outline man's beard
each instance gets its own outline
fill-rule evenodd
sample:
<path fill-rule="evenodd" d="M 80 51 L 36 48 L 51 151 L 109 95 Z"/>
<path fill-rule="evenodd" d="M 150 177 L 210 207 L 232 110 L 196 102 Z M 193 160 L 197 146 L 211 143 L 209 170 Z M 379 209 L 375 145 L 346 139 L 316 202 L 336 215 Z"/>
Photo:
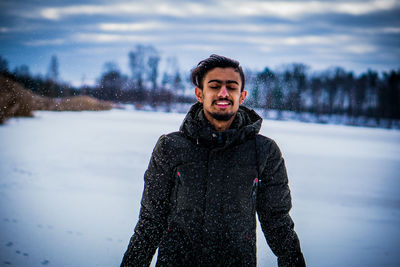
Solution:
<path fill-rule="evenodd" d="M 229 113 L 225 113 L 215 112 L 214 113 L 210 113 L 211 117 L 217 120 L 218 121 L 227 121 L 231 119 L 235 114 L 234 112 Z M 217 100 L 215 100 L 213 101 L 213 105 L 216 104 L 217 101 L 229 101 L 233 106 L 233 101 L 225 98 L 221 98 Z"/>
<path fill-rule="evenodd" d="M 211 117 L 217 120 L 218 121 L 227 121 L 231 119 L 235 114 L 235 113 L 231 112 L 233 113 L 220 113 L 214 112 L 216 113 L 210 113 Z"/>

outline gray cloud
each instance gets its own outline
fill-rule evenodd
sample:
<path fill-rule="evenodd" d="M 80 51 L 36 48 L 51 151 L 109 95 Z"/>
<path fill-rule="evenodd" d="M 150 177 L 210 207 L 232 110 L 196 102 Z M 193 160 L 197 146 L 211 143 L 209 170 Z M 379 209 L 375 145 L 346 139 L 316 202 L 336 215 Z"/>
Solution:
<path fill-rule="evenodd" d="M 1 12 L 0 27 L 0 54 L 7 57 L 12 64 L 37 64 L 48 59 L 52 53 L 59 55 L 61 64 L 73 65 L 74 60 L 79 59 L 83 70 L 74 70 L 74 74 L 64 73 L 67 80 L 77 80 L 79 72 L 95 77 L 91 64 L 114 60 L 126 65 L 127 52 L 138 43 L 154 44 L 165 56 L 174 55 L 178 57 L 184 69 L 188 69 L 197 59 L 215 52 L 238 58 L 252 68 L 262 68 L 266 65 L 277 65 L 296 61 L 308 64 L 314 68 L 322 68 L 332 65 L 340 65 L 360 71 L 369 67 L 383 69 L 399 67 L 400 19 L 400 2 L 393 0 L 371 1 L 224 1 L 138 1 L 132 2 L 86 1 L 17 1 L 5 0 L 0 3 Z M 41 59 L 37 60 L 35 53 L 41 55 Z M 32 56 L 22 57 L 21 53 Z"/>
<path fill-rule="evenodd" d="M 98 4 L 80 4 L 72 3 L 62 6 L 52 6 L 40 8 L 34 11 L 20 13 L 27 17 L 37 17 L 52 20 L 59 20 L 67 17 L 85 15 L 91 16 L 104 15 L 112 16 L 129 15 L 154 15 L 169 16 L 183 18 L 196 16 L 207 17 L 226 17 L 235 16 L 239 17 L 264 16 L 282 17 L 291 20 L 314 14 L 327 14 L 332 13 L 358 15 L 368 14 L 378 11 L 390 10 L 399 5 L 395 0 L 365 1 L 339 1 L 335 2 L 321 1 L 234 1 L 216 1 L 211 5 L 200 2 L 189 1 L 181 2 L 159 0 L 159 1 L 127 2 L 118 2 Z"/>

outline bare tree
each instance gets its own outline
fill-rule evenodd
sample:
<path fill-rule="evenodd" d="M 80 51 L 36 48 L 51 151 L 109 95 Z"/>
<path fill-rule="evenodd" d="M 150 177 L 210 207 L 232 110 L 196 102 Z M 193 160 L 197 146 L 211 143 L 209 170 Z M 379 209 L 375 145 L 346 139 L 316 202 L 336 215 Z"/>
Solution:
<path fill-rule="evenodd" d="M 106 62 L 104 66 L 105 70 L 101 77 L 99 81 L 99 92 L 97 97 L 107 100 L 119 101 L 121 100 L 122 88 L 127 79 L 121 73 L 116 63 L 112 62 Z"/>
<path fill-rule="evenodd" d="M 152 84 L 152 90 L 154 94 L 157 87 L 158 69 L 160 58 L 161 57 L 157 54 L 153 54 L 155 55 L 151 55 L 148 60 L 149 72 L 149 78 Z"/>
<path fill-rule="evenodd" d="M 1 56 L 0 57 L 0 73 L 8 73 L 9 69 L 8 62 L 6 59 Z"/>
<path fill-rule="evenodd" d="M 57 82 L 59 78 L 59 64 L 58 59 L 56 55 L 53 55 L 51 58 L 47 75 L 48 79 L 52 80 L 53 82 Z"/>

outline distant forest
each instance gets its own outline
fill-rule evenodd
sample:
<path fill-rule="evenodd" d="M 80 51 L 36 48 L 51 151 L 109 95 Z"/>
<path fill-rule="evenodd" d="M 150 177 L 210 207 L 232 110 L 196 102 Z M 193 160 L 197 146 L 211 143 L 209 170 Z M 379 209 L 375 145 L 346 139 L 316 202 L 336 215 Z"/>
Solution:
<path fill-rule="evenodd" d="M 318 72 L 311 72 L 309 66 L 299 63 L 295 63 L 273 70 L 267 67 L 262 71 L 246 70 L 246 89 L 249 93 L 247 103 L 250 107 L 280 112 L 285 111 L 291 111 L 297 113 L 310 113 L 317 117 L 324 115 L 341 115 L 353 118 L 375 119 L 377 125 L 381 125 L 380 120 L 388 121 L 387 127 L 391 127 L 391 122 L 400 120 L 400 69 L 382 73 L 372 70 L 356 75 L 351 71 L 347 71 L 341 67 L 332 68 Z M 139 106 L 149 104 L 154 106 L 161 105 L 170 105 L 174 103 L 191 103 L 195 101 L 194 97 L 184 93 L 193 87 L 189 82 L 188 75 L 182 75 L 175 59 L 168 59 L 165 71 L 161 75 L 159 67 L 161 57 L 158 51 L 152 46 L 137 45 L 128 55 L 129 59 L 130 75 L 123 74 L 115 63 L 109 62 L 105 63 L 103 72 L 98 79 L 96 85 L 75 88 L 67 83 L 60 81 L 58 57 L 53 56 L 50 61 L 48 73 L 44 76 L 31 74 L 28 66 L 24 65 L 17 67 L 13 70 L 9 69 L 7 60 L 0 56 L 0 73 L 8 78 L 18 82 L 24 87 L 39 95 L 53 98 L 77 95 L 88 95 L 104 100 L 122 103 L 133 103 Z"/>

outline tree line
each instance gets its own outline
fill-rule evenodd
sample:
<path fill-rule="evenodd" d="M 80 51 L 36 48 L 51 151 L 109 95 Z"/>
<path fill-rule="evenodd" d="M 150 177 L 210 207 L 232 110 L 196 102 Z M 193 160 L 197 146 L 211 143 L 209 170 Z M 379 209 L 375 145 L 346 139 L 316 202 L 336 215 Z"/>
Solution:
<path fill-rule="evenodd" d="M 378 126 L 380 120 L 385 119 L 391 121 L 400 119 L 400 70 L 393 70 L 379 73 L 373 70 L 369 70 L 358 75 L 351 71 L 347 71 L 341 67 L 332 68 L 318 72 L 311 72 L 308 66 L 298 63 L 294 63 L 275 70 L 266 67 L 263 71 L 246 70 L 246 88 L 249 92 L 248 105 L 254 108 L 260 108 L 266 110 L 290 111 L 301 114 L 307 112 L 316 116 L 337 114 L 355 118 L 363 117 L 376 119 Z M 182 102 L 190 103 L 195 101 L 193 96 L 185 96 L 185 90 L 191 88 L 188 75 L 181 75 L 176 58 L 167 58 L 164 73 L 160 73 L 161 54 L 152 46 L 138 45 L 128 53 L 130 75 L 122 73 L 117 64 L 110 62 L 104 63 L 104 70 L 93 87 L 84 85 L 78 89 L 59 79 L 59 63 L 56 55 L 51 58 L 48 71 L 45 76 L 31 74 L 28 67 L 24 65 L 17 67 L 13 70 L 9 70 L 7 61 L 0 55 L 0 73 L 14 80 L 33 92 L 42 96 L 57 97 L 76 95 L 89 95 L 104 100 L 126 103 L 161 105 Z"/>
<path fill-rule="evenodd" d="M 303 64 L 294 63 L 286 66 L 280 71 L 273 71 L 267 68 L 260 72 L 246 72 L 251 88 L 250 101 L 252 106 L 268 110 L 293 111 L 297 113 L 308 112 L 317 116 L 328 114 L 345 115 L 354 118 L 360 117 L 373 118 L 378 121 L 382 119 L 396 120 L 400 119 L 400 70 L 379 73 L 373 70 L 369 70 L 358 75 L 351 71 L 347 71 L 341 67 L 332 68 L 321 72 L 310 73 L 309 68 Z"/>
<path fill-rule="evenodd" d="M 31 74 L 28 65 L 17 66 L 14 70 L 10 70 L 6 59 L 0 56 L 0 74 L 5 76 L 19 83 L 24 87 L 39 95 L 54 98 L 79 95 L 88 95 L 103 100 L 125 103 L 132 103 L 145 104 L 147 103 L 156 104 L 191 101 L 191 99 L 182 95 L 185 87 L 176 58 L 167 58 L 166 69 L 160 78 L 159 64 L 161 59 L 159 52 L 152 46 L 137 45 L 128 55 L 129 59 L 129 67 L 131 71 L 131 75 L 123 74 L 115 62 L 106 62 L 103 67 L 104 71 L 97 80 L 94 86 L 83 85 L 79 88 L 72 86 L 68 83 L 61 81 L 59 73 L 59 64 L 57 56 L 52 56 L 46 75 L 35 75 Z"/>
<path fill-rule="evenodd" d="M 130 51 L 128 55 L 129 63 L 130 75 L 126 75 L 121 72 L 116 64 L 112 62 L 106 62 L 104 65 L 104 71 L 98 80 L 97 86 L 84 89 L 84 92 L 100 99 L 121 102 L 132 102 L 142 104 L 150 103 L 154 105 L 161 104 L 170 104 L 176 102 L 189 102 L 193 100 L 183 96 L 186 81 L 183 80 L 176 58 L 168 58 L 166 61 L 166 67 L 161 76 L 159 64 L 162 59 L 158 51 L 152 46 L 137 45 L 134 50 Z"/>

